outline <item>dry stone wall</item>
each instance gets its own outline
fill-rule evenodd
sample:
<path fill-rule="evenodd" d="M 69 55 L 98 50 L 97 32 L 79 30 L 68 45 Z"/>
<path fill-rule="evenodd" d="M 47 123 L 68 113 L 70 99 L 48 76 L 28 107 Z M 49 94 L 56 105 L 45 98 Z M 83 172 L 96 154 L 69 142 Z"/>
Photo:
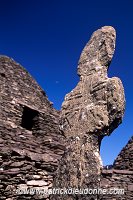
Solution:
<path fill-rule="evenodd" d="M 56 111 L 52 106 L 45 93 L 25 69 L 13 60 L 5 56 L 0 56 L 0 200 L 21 200 L 26 199 L 32 200 L 36 199 L 53 200 L 81 200 L 104 200 L 110 199 L 117 200 L 121 199 L 125 200 L 133 198 L 133 159 L 133 137 L 128 143 L 115 160 L 114 164 L 111 169 L 107 169 L 103 168 L 100 153 L 100 147 L 103 137 L 111 134 L 114 129 L 122 122 L 125 106 L 125 100 L 123 87 L 120 79 L 116 77 L 108 78 L 107 72 L 114 53 L 116 34 L 114 28 L 109 26 L 105 26 L 93 33 L 90 40 L 86 45 L 81 54 L 78 65 L 78 73 L 80 80 L 76 87 L 70 93 L 66 95 L 60 111 Z M 34 191 L 41 191 L 53 188 L 73 188 L 77 189 L 94 188 L 99 188 L 99 187 L 107 189 L 114 187 L 125 189 L 125 195 L 81 195 L 77 194 L 67 195 L 51 195 L 34 193 Z M 23 194 L 28 190 L 32 193 Z"/>
<path fill-rule="evenodd" d="M 8 57 L 2 57 L 0 59 L 0 199 L 8 199 L 12 200 L 21 199 L 47 199 L 48 195 L 43 196 L 41 195 L 23 195 L 23 191 L 32 188 L 44 189 L 52 188 L 53 176 L 58 165 L 58 161 L 63 153 L 64 152 L 63 137 L 58 125 L 59 123 L 59 112 L 53 109 L 44 92 L 24 68 Z M 19 195 L 15 192 L 19 191 Z"/>
<path fill-rule="evenodd" d="M 108 191 L 112 188 L 120 189 L 124 189 L 124 194 L 120 195 L 119 194 L 115 195 L 111 194 L 112 195 L 103 195 L 101 198 L 104 200 L 109 199 L 118 200 L 125 199 L 123 200 L 133 199 L 133 136 L 122 150 L 116 159 L 112 167 L 113 168 L 109 170 L 105 169 L 102 170 L 102 178 L 100 184 L 101 188 L 104 188 L 108 190 Z M 117 189 L 116 192 L 117 194 Z"/>

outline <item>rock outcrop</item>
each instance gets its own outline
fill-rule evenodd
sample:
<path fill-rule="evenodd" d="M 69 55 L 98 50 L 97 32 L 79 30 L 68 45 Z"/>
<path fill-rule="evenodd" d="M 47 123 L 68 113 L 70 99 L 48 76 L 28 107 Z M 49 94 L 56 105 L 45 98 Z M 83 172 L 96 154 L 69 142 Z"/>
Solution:
<path fill-rule="evenodd" d="M 116 159 L 111 169 L 103 169 L 102 162 L 99 151 L 101 142 L 104 136 L 110 135 L 115 128 L 122 122 L 125 106 L 125 100 L 123 87 L 119 77 L 108 78 L 107 71 L 114 53 L 116 34 L 114 28 L 109 26 L 105 26 L 93 33 L 92 37 L 83 50 L 80 57 L 78 65 L 78 73 L 80 80 L 76 87 L 66 96 L 62 106 L 61 111 L 56 111 L 52 106 L 44 92 L 26 70 L 10 58 L 3 56 L 0 57 L 0 200 L 21 200 L 25 199 L 30 200 L 38 199 L 47 200 L 97 200 L 101 200 L 110 199 L 117 200 L 121 199 L 125 200 L 133 198 L 132 194 L 133 188 L 133 167 L 132 163 L 133 137 L 129 142 Z M 101 194 L 67 194 L 53 194 L 55 195 L 44 194 L 44 190 L 55 188 L 64 189 L 74 189 L 103 188 L 108 190 L 115 187 L 125 189 L 125 195 Z"/>
<path fill-rule="evenodd" d="M 99 186 L 102 165 L 99 150 L 101 141 L 104 136 L 108 135 L 121 123 L 124 112 L 125 104 L 125 98 L 122 84 L 119 78 L 114 77 L 109 79 L 107 75 L 108 68 L 114 53 L 116 34 L 114 28 L 109 26 L 105 26 L 93 33 L 93 34 L 90 40 L 86 45 L 81 54 L 78 65 L 78 75 L 80 76 L 80 80 L 76 87 L 70 93 L 65 96 L 65 100 L 62 105 L 61 114 L 62 124 L 61 126 L 67 141 L 67 148 L 64 156 L 62 158 L 57 173 L 54 183 L 55 187 L 64 188 L 76 188 L 81 189 L 90 187 L 91 188 L 95 188 Z M 82 196 L 78 195 L 67 195 L 65 199 L 82 199 Z M 63 199 L 65 195 L 57 195 L 57 199 Z M 87 195 L 84 199 L 90 199 Z M 56 199 L 55 195 L 53 199 Z"/>

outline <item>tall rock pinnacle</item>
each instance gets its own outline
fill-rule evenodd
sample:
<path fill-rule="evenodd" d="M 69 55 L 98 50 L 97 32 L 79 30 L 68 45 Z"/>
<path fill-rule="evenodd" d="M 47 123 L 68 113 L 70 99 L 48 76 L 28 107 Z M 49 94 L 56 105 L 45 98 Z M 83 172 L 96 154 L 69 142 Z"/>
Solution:
<path fill-rule="evenodd" d="M 102 165 L 99 150 L 101 141 L 103 137 L 110 134 L 121 123 L 124 112 L 125 104 L 124 90 L 120 79 L 116 77 L 108 78 L 107 72 L 113 56 L 115 48 L 116 33 L 114 28 L 110 26 L 105 26 L 93 33 L 90 40 L 86 45 L 81 54 L 78 65 L 78 73 L 80 77 L 80 81 L 74 89 L 70 93 L 65 96 L 65 99 L 62 105 L 61 114 L 61 128 L 66 138 L 67 144 L 67 148 L 58 168 L 54 182 L 54 186 L 60 188 L 75 188 L 79 189 L 94 188 L 98 186 Z M 85 197 L 81 195 L 77 195 L 72 195 L 64 196 L 58 195 L 54 195 L 53 199 L 64 199 L 68 200 L 77 199 L 91 199 L 91 197 Z"/>

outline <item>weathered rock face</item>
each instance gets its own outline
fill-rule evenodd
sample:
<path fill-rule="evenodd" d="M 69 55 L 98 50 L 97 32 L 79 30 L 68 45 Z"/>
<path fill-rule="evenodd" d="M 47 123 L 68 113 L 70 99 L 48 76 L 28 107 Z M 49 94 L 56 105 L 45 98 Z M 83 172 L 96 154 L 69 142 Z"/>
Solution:
<path fill-rule="evenodd" d="M 67 148 L 65 154 L 62 158 L 60 163 L 54 183 L 54 186 L 62 188 L 76 188 L 81 189 L 90 187 L 93 188 L 99 186 L 101 170 L 102 166 L 99 151 L 101 141 L 104 136 L 109 134 L 121 123 L 124 112 L 125 105 L 125 101 L 123 87 L 121 81 L 117 77 L 109 78 L 107 76 L 107 71 L 113 55 L 115 47 L 115 40 L 116 36 L 114 28 L 106 26 L 93 33 L 92 37 L 83 50 L 78 65 L 78 73 L 80 77 L 80 80 L 76 88 L 66 95 L 65 100 L 62 105 L 61 114 L 62 123 L 61 126 L 67 141 Z M 78 195 L 66 196 L 56 196 L 52 199 L 89 199 L 89 197 L 83 197 Z"/>
<path fill-rule="evenodd" d="M 36 195 L 24 195 L 23 191 L 29 188 L 47 189 L 52 187 L 53 176 L 58 165 L 58 161 L 63 153 L 64 152 L 63 137 L 59 129 L 59 112 L 53 109 L 44 92 L 27 72 L 18 64 L 8 57 L 0 57 L 0 199 L 6 199 L 10 198 L 10 200 L 23 199 L 47 199 L 48 194 L 44 196 L 35 194 Z M 17 194 L 17 190 L 19 193 L 23 194 Z"/>

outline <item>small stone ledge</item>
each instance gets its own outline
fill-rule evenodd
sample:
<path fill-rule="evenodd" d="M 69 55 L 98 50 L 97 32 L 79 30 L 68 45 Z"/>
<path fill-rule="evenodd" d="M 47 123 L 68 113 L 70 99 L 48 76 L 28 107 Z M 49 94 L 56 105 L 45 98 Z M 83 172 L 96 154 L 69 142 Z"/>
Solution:
<path fill-rule="evenodd" d="M 119 174 L 124 174 L 133 175 L 133 171 L 125 170 L 115 170 L 117 169 L 105 170 L 106 169 L 102 170 L 102 174 L 114 174 L 112 173 Z"/>

